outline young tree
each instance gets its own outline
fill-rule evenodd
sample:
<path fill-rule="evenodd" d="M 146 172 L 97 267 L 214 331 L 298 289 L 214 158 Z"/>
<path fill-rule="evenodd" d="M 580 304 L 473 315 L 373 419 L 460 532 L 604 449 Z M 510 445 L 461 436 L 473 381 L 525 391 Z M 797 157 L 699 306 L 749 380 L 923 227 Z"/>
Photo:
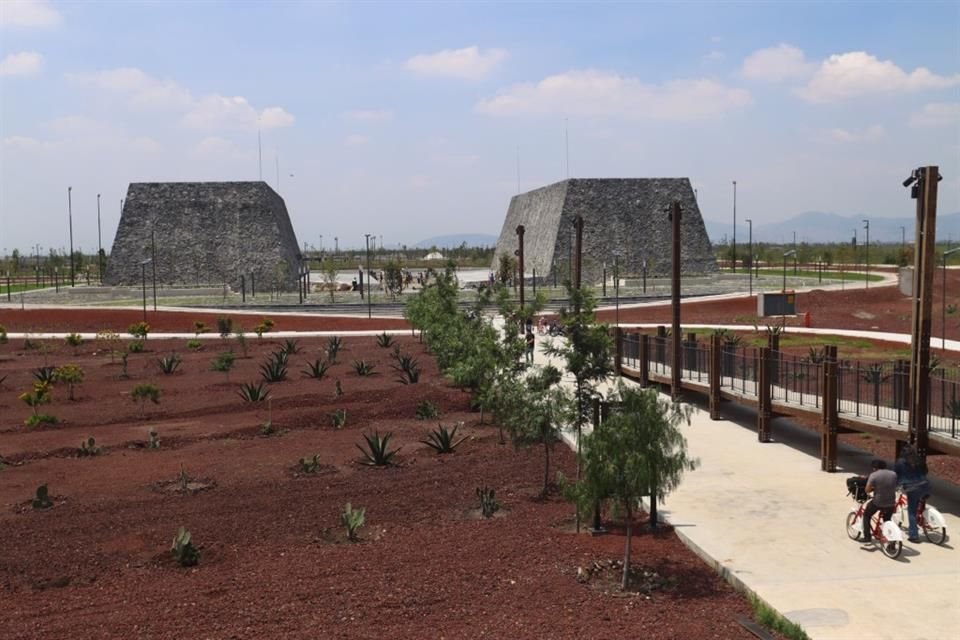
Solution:
<path fill-rule="evenodd" d="M 582 450 L 579 455 L 582 467 L 582 477 L 571 489 L 570 494 L 581 512 L 591 510 L 598 500 L 616 500 L 625 515 L 626 533 L 624 556 L 624 568 L 621 587 L 627 589 L 634 508 L 642 496 L 651 496 L 650 526 L 656 528 L 656 503 L 678 486 L 684 472 L 699 466 L 699 460 L 688 457 L 685 440 L 678 426 L 684 422 L 689 424 L 692 408 L 662 399 L 654 389 L 642 390 L 621 385 L 619 390 L 620 408 L 610 416 L 592 433 L 584 438 Z"/>
<path fill-rule="evenodd" d="M 76 385 L 83 382 L 85 375 L 83 369 L 76 365 L 72 364 L 66 364 L 55 369 L 55 379 L 59 382 L 63 382 L 67 384 L 68 388 L 68 399 L 74 401 L 74 389 Z"/>
<path fill-rule="evenodd" d="M 395 299 L 396 295 L 402 294 L 404 287 L 404 276 L 403 271 L 399 263 L 395 260 L 391 260 L 386 263 L 383 270 L 384 276 L 384 286 L 386 291 Z"/>
<path fill-rule="evenodd" d="M 337 277 L 337 271 L 335 263 L 332 257 L 325 261 L 322 272 L 324 284 L 330 293 L 330 299 L 331 303 L 335 302 L 335 292 L 338 286 Z"/>

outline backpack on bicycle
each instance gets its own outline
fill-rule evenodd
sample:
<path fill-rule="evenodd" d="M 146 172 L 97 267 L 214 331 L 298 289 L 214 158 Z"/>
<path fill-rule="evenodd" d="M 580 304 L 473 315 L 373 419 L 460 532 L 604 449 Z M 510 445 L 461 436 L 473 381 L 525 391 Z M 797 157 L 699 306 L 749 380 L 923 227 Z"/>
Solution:
<path fill-rule="evenodd" d="M 846 483 L 848 490 L 848 495 L 852 495 L 857 502 L 861 503 L 866 501 L 869 497 L 866 492 L 865 488 L 867 483 L 867 478 L 862 476 L 855 476 L 847 478 Z"/>

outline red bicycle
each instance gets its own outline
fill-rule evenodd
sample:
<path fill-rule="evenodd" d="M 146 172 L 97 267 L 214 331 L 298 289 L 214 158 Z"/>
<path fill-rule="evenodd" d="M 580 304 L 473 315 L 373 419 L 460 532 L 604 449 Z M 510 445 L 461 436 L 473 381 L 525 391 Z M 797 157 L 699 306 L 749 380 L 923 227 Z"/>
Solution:
<path fill-rule="evenodd" d="M 922 530 L 929 541 L 935 544 L 943 544 L 947 537 L 945 520 L 941 513 L 934 507 L 925 502 L 929 496 L 925 496 L 918 502 L 916 517 L 918 531 Z M 906 494 L 898 491 L 897 500 L 893 519 L 902 530 L 908 527 L 908 500 Z"/>
<path fill-rule="evenodd" d="M 903 541 L 903 535 L 900 527 L 888 520 L 884 521 L 882 517 L 882 511 L 877 511 L 873 516 L 871 522 L 872 537 L 879 545 L 884 554 L 893 559 L 898 558 L 902 551 Z M 846 518 L 846 529 L 848 537 L 854 540 L 860 539 L 862 535 L 862 521 L 865 510 L 865 504 L 868 496 L 865 491 L 866 479 L 860 476 L 847 479 L 848 493 L 853 495 L 858 504 L 851 509 Z"/>

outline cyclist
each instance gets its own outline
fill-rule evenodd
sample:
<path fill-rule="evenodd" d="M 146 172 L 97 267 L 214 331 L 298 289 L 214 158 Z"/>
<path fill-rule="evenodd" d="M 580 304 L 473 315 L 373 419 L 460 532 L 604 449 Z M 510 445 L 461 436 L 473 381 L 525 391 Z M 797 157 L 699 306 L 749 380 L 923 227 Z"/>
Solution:
<path fill-rule="evenodd" d="M 895 492 L 897 485 L 897 474 L 893 471 L 886 468 L 886 461 L 879 459 L 873 459 L 872 464 L 873 471 L 868 477 L 865 489 L 868 494 L 873 493 L 873 497 L 866 505 L 863 517 L 863 540 L 867 543 L 871 542 L 871 519 L 876 512 L 880 511 L 884 522 L 891 520 L 896 502 Z"/>
<path fill-rule="evenodd" d="M 897 475 L 899 484 L 907 497 L 908 531 L 908 540 L 912 543 L 918 543 L 917 509 L 920 501 L 930 494 L 930 484 L 926 477 L 927 467 L 925 461 L 918 456 L 914 447 L 908 444 L 903 446 L 900 457 L 895 464 L 894 469 Z"/>

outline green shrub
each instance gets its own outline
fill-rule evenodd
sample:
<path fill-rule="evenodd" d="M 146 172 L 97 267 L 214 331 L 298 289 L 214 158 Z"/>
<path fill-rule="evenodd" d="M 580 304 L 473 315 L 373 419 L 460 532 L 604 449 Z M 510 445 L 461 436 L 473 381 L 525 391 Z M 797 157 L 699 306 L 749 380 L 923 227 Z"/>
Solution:
<path fill-rule="evenodd" d="M 47 509 L 55 506 L 49 496 L 48 488 L 46 484 L 39 486 L 36 490 L 36 494 L 31 503 L 33 508 L 38 510 Z"/>
<path fill-rule="evenodd" d="M 459 425 L 454 426 L 452 430 L 450 430 L 439 424 L 437 429 L 430 432 L 427 439 L 420 442 L 426 444 L 432 448 L 439 454 L 453 453 L 455 450 L 467 437 L 456 440 L 456 435 Z"/>
<path fill-rule="evenodd" d="M 346 528 L 349 541 L 357 541 L 359 529 L 364 525 L 365 517 L 365 510 L 361 508 L 359 509 L 353 509 L 349 501 L 345 506 L 344 510 L 341 514 L 341 524 Z"/>
<path fill-rule="evenodd" d="M 74 400 L 74 389 L 76 385 L 83 382 L 85 375 L 83 369 L 76 365 L 72 364 L 66 364 L 55 369 L 54 374 L 56 381 L 66 383 L 68 387 L 68 397 L 70 401 Z"/>
<path fill-rule="evenodd" d="M 8 337 L 6 327 L 0 324 L 0 344 L 6 344 L 8 341 Z"/>
<path fill-rule="evenodd" d="M 321 469 L 322 465 L 319 454 L 311 457 L 303 457 L 298 462 L 299 471 L 308 474 L 315 474 Z"/>
<path fill-rule="evenodd" d="M 29 338 L 25 338 L 23 346 L 24 350 L 37 350 L 40 348 L 40 344 L 34 341 Z"/>
<path fill-rule="evenodd" d="M 43 415 L 39 414 L 39 407 L 50 402 L 51 387 L 50 382 L 37 380 L 33 383 L 31 391 L 25 392 L 17 397 L 32 409 L 32 415 L 24 422 L 29 426 L 35 426 L 39 424 L 51 424 L 56 422 L 56 419 L 51 416 Z"/>
<path fill-rule="evenodd" d="M 135 323 L 128 326 L 128 333 L 138 340 L 146 340 L 150 331 L 150 325 L 143 321 Z"/>
<path fill-rule="evenodd" d="M 757 623 L 791 640 L 810 640 L 808 636 L 800 625 L 784 618 L 781 614 L 761 600 L 754 594 L 748 594 L 748 599 L 753 609 L 753 616 Z"/>
<path fill-rule="evenodd" d="M 232 351 L 220 352 L 215 359 L 211 363 L 211 370 L 222 372 L 226 374 L 227 380 L 229 383 L 229 373 L 234 364 L 235 356 Z"/>
<path fill-rule="evenodd" d="M 142 340 L 135 340 L 128 343 L 127 348 L 128 353 L 139 353 L 144 351 L 145 346 L 145 342 Z"/>
<path fill-rule="evenodd" d="M 83 344 L 83 340 L 79 333 L 71 333 L 66 336 L 65 341 L 67 344 L 75 349 Z"/>
<path fill-rule="evenodd" d="M 493 516 L 495 512 L 499 510 L 500 506 L 498 502 L 495 499 L 495 493 L 493 489 L 488 487 L 478 487 L 476 490 L 476 494 L 480 504 L 481 515 L 485 518 L 489 518 Z"/>
<path fill-rule="evenodd" d="M 29 427 L 33 427 L 41 425 L 52 425 L 57 424 L 58 420 L 55 416 L 48 414 L 43 414 L 37 413 L 29 416 L 25 421 L 25 425 Z"/>
<path fill-rule="evenodd" d="M 150 428 L 148 435 L 149 437 L 147 445 L 147 449 L 160 449 L 160 441 L 158 437 L 158 432 L 154 428 Z"/>
<path fill-rule="evenodd" d="M 248 357 L 248 352 L 246 338 L 244 331 L 242 327 L 238 327 L 234 332 L 234 336 L 239 346 L 244 358 Z"/>
<path fill-rule="evenodd" d="M 218 316 L 217 323 L 218 331 L 221 338 L 225 339 L 233 332 L 233 319 L 227 316 Z"/>
<path fill-rule="evenodd" d="M 201 334 L 206 333 L 210 331 L 209 327 L 202 321 L 194 321 L 194 330 L 195 336 L 199 336 Z"/>
<path fill-rule="evenodd" d="M 276 428 L 272 425 L 272 421 L 268 421 L 262 424 L 260 428 L 259 432 L 261 436 L 268 436 L 272 435 L 276 433 Z"/>
<path fill-rule="evenodd" d="M 196 339 L 190 340 L 186 343 L 187 348 L 194 351 L 198 351 L 202 349 L 202 341 Z"/>
<path fill-rule="evenodd" d="M 440 411 L 434 404 L 427 400 L 421 400 L 416 407 L 416 418 L 422 420 L 435 418 L 440 416 Z"/>
<path fill-rule="evenodd" d="M 155 385 L 147 383 L 142 383 L 135 386 L 131 392 L 131 397 L 133 401 L 140 403 L 140 409 L 139 416 L 142 418 L 144 414 L 145 405 L 148 400 L 155 404 L 159 404 L 161 394 L 161 390 Z"/>
<path fill-rule="evenodd" d="M 194 566 L 199 562 L 199 553 L 195 546 L 192 544 L 190 532 L 181 526 L 174 537 L 171 547 L 171 551 L 177 562 L 183 567 Z"/>
<path fill-rule="evenodd" d="M 362 447 L 360 444 L 356 444 L 357 448 L 361 450 L 365 458 L 361 463 L 373 466 L 387 466 L 392 464 L 392 460 L 401 448 L 389 451 L 389 442 L 393 434 L 389 433 L 381 437 L 377 431 L 373 436 L 365 434 L 366 448 Z"/>
<path fill-rule="evenodd" d="M 334 391 L 335 398 L 340 398 L 344 394 L 340 380 L 336 378 L 335 385 L 335 393 Z"/>

